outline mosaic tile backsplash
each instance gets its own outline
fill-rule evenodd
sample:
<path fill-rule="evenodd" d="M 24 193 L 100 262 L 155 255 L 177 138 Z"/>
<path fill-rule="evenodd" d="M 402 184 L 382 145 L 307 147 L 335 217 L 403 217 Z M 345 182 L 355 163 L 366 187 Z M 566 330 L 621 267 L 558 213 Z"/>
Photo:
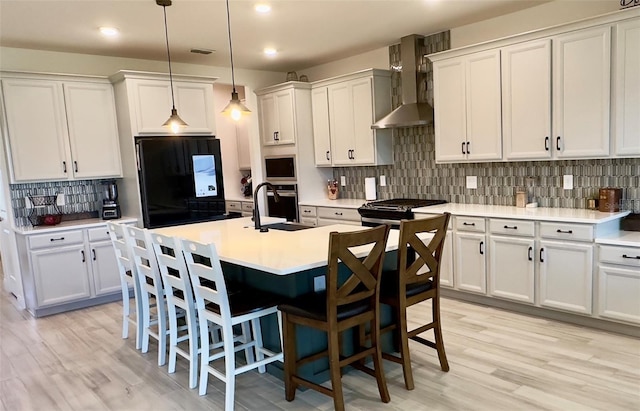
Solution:
<path fill-rule="evenodd" d="M 377 177 L 377 199 L 406 198 L 442 199 L 455 203 L 501 205 L 515 206 L 515 194 L 518 189 L 528 189 L 540 207 L 567 208 L 585 208 L 587 199 L 597 198 L 601 187 L 621 187 L 624 201 L 622 207 L 640 212 L 640 158 L 547 161 L 441 164 L 435 164 L 435 136 L 433 125 L 397 129 L 393 131 L 394 165 L 373 167 L 345 167 L 333 169 L 334 177 L 339 181 L 341 176 L 345 176 L 347 185 L 340 190 L 340 198 L 365 198 L 364 182 L 366 177 Z M 450 49 L 449 31 L 426 37 L 423 52 L 427 54 Z M 426 67 L 426 74 L 420 82 L 421 91 L 426 81 L 426 92 L 419 93 L 419 100 L 433 103 L 432 66 L 425 57 L 421 63 L 421 67 Z M 392 75 L 392 103 L 394 108 L 400 104 L 400 75 L 394 71 Z M 399 45 L 389 47 L 391 68 L 400 65 L 400 52 Z M 563 177 L 566 173 L 574 176 L 574 189 L 563 190 Z M 466 189 L 466 176 L 477 176 L 478 189 Z M 387 186 L 379 186 L 380 175 L 386 176 Z"/>
<path fill-rule="evenodd" d="M 37 210 L 37 215 L 54 214 L 59 210 L 62 214 L 72 215 L 74 214 L 99 212 L 102 200 L 102 180 L 82 180 L 80 181 L 74 181 L 16 184 L 10 184 L 11 196 L 11 202 L 16 222 L 16 226 L 21 227 L 30 225 L 29 217 L 31 210 L 26 208 L 25 197 L 40 195 L 49 195 L 64 194 L 65 202 L 65 206 L 59 206 L 57 211 L 52 205 Z"/>

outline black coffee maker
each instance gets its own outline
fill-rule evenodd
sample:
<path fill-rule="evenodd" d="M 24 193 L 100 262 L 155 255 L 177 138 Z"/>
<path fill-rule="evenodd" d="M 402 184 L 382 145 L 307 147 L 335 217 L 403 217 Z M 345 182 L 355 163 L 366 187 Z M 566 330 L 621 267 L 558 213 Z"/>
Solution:
<path fill-rule="evenodd" d="M 121 217 L 121 212 L 120 207 L 117 200 L 118 198 L 118 192 L 117 185 L 115 180 L 108 181 L 103 181 L 103 196 L 102 215 L 102 219 L 106 220 L 111 219 L 116 219 Z"/>

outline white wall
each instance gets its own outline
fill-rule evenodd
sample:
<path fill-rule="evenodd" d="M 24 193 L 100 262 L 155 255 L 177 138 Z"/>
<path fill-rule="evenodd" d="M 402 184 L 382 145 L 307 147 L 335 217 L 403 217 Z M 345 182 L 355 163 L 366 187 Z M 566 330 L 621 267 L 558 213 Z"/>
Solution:
<path fill-rule="evenodd" d="M 388 46 L 375 50 L 325 64 L 312 67 L 299 71 L 297 75 L 306 74 L 311 82 L 337 76 L 370 68 L 389 69 L 389 52 Z"/>

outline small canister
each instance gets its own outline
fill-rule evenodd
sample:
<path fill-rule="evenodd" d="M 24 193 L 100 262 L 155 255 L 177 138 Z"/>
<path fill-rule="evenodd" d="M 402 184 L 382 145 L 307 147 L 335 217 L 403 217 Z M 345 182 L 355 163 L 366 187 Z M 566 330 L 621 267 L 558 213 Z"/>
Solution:
<path fill-rule="evenodd" d="M 526 207 L 527 201 L 527 192 L 525 191 L 517 191 L 516 194 L 516 207 L 518 207 L 522 208 Z"/>
<path fill-rule="evenodd" d="M 599 212 L 618 212 L 620 203 L 622 190 L 619 188 L 606 187 L 608 188 L 601 188 L 599 191 Z"/>

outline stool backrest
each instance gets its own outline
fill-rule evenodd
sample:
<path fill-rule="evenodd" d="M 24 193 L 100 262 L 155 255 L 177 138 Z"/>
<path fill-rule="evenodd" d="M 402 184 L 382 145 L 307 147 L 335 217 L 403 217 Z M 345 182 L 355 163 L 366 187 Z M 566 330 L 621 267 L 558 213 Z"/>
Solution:
<path fill-rule="evenodd" d="M 231 325 L 231 315 L 229 301 L 221 264 L 214 244 L 207 245 L 200 243 L 182 239 L 182 247 L 185 258 L 186 264 L 191 280 L 198 310 L 203 310 L 206 305 L 213 303 L 219 307 L 221 317 L 227 320 Z"/>
<path fill-rule="evenodd" d="M 400 237 L 398 249 L 398 269 L 400 285 L 424 282 L 431 280 L 437 284 L 439 281 L 440 265 L 445 238 L 450 217 L 449 212 L 442 215 L 426 219 L 402 220 L 400 227 Z M 419 236 L 421 233 L 433 233 L 433 236 L 427 245 Z M 415 260 L 410 262 L 408 256 L 410 250 L 415 251 Z"/>
<path fill-rule="evenodd" d="M 107 226 L 110 239 L 114 248 L 118 268 L 120 272 L 121 278 L 127 275 L 127 272 L 130 272 L 131 276 L 135 278 L 134 268 L 132 263 L 132 259 L 124 235 L 125 225 L 114 222 L 108 222 Z"/>
<path fill-rule="evenodd" d="M 330 236 L 327 281 L 327 318 L 336 318 L 338 306 L 360 302 L 369 298 L 373 304 L 377 299 L 379 291 L 380 278 L 389 229 L 388 225 L 381 225 L 377 227 L 353 232 L 331 232 Z M 355 257 L 353 248 L 365 245 L 373 245 L 367 256 L 363 259 Z M 349 270 L 350 274 L 343 283 L 339 278 L 340 270 L 340 262 Z"/>
<path fill-rule="evenodd" d="M 185 262 L 179 239 L 155 233 L 151 233 L 151 240 L 158 264 L 161 276 L 163 281 L 168 303 L 182 308 L 187 310 L 189 317 L 196 314 L 194 312 L 195 305 L 191 283 Z"/>
<path fill-rule="evenodd" d="M 130 226 L 125 229 L 125 237 L 133 262 L 138 274 L 141 287 L 151 293 L 157 296 L 164 296 L 164 289 L 155 253 L 152 245 L 151 236 L 148 230 Z"/>

